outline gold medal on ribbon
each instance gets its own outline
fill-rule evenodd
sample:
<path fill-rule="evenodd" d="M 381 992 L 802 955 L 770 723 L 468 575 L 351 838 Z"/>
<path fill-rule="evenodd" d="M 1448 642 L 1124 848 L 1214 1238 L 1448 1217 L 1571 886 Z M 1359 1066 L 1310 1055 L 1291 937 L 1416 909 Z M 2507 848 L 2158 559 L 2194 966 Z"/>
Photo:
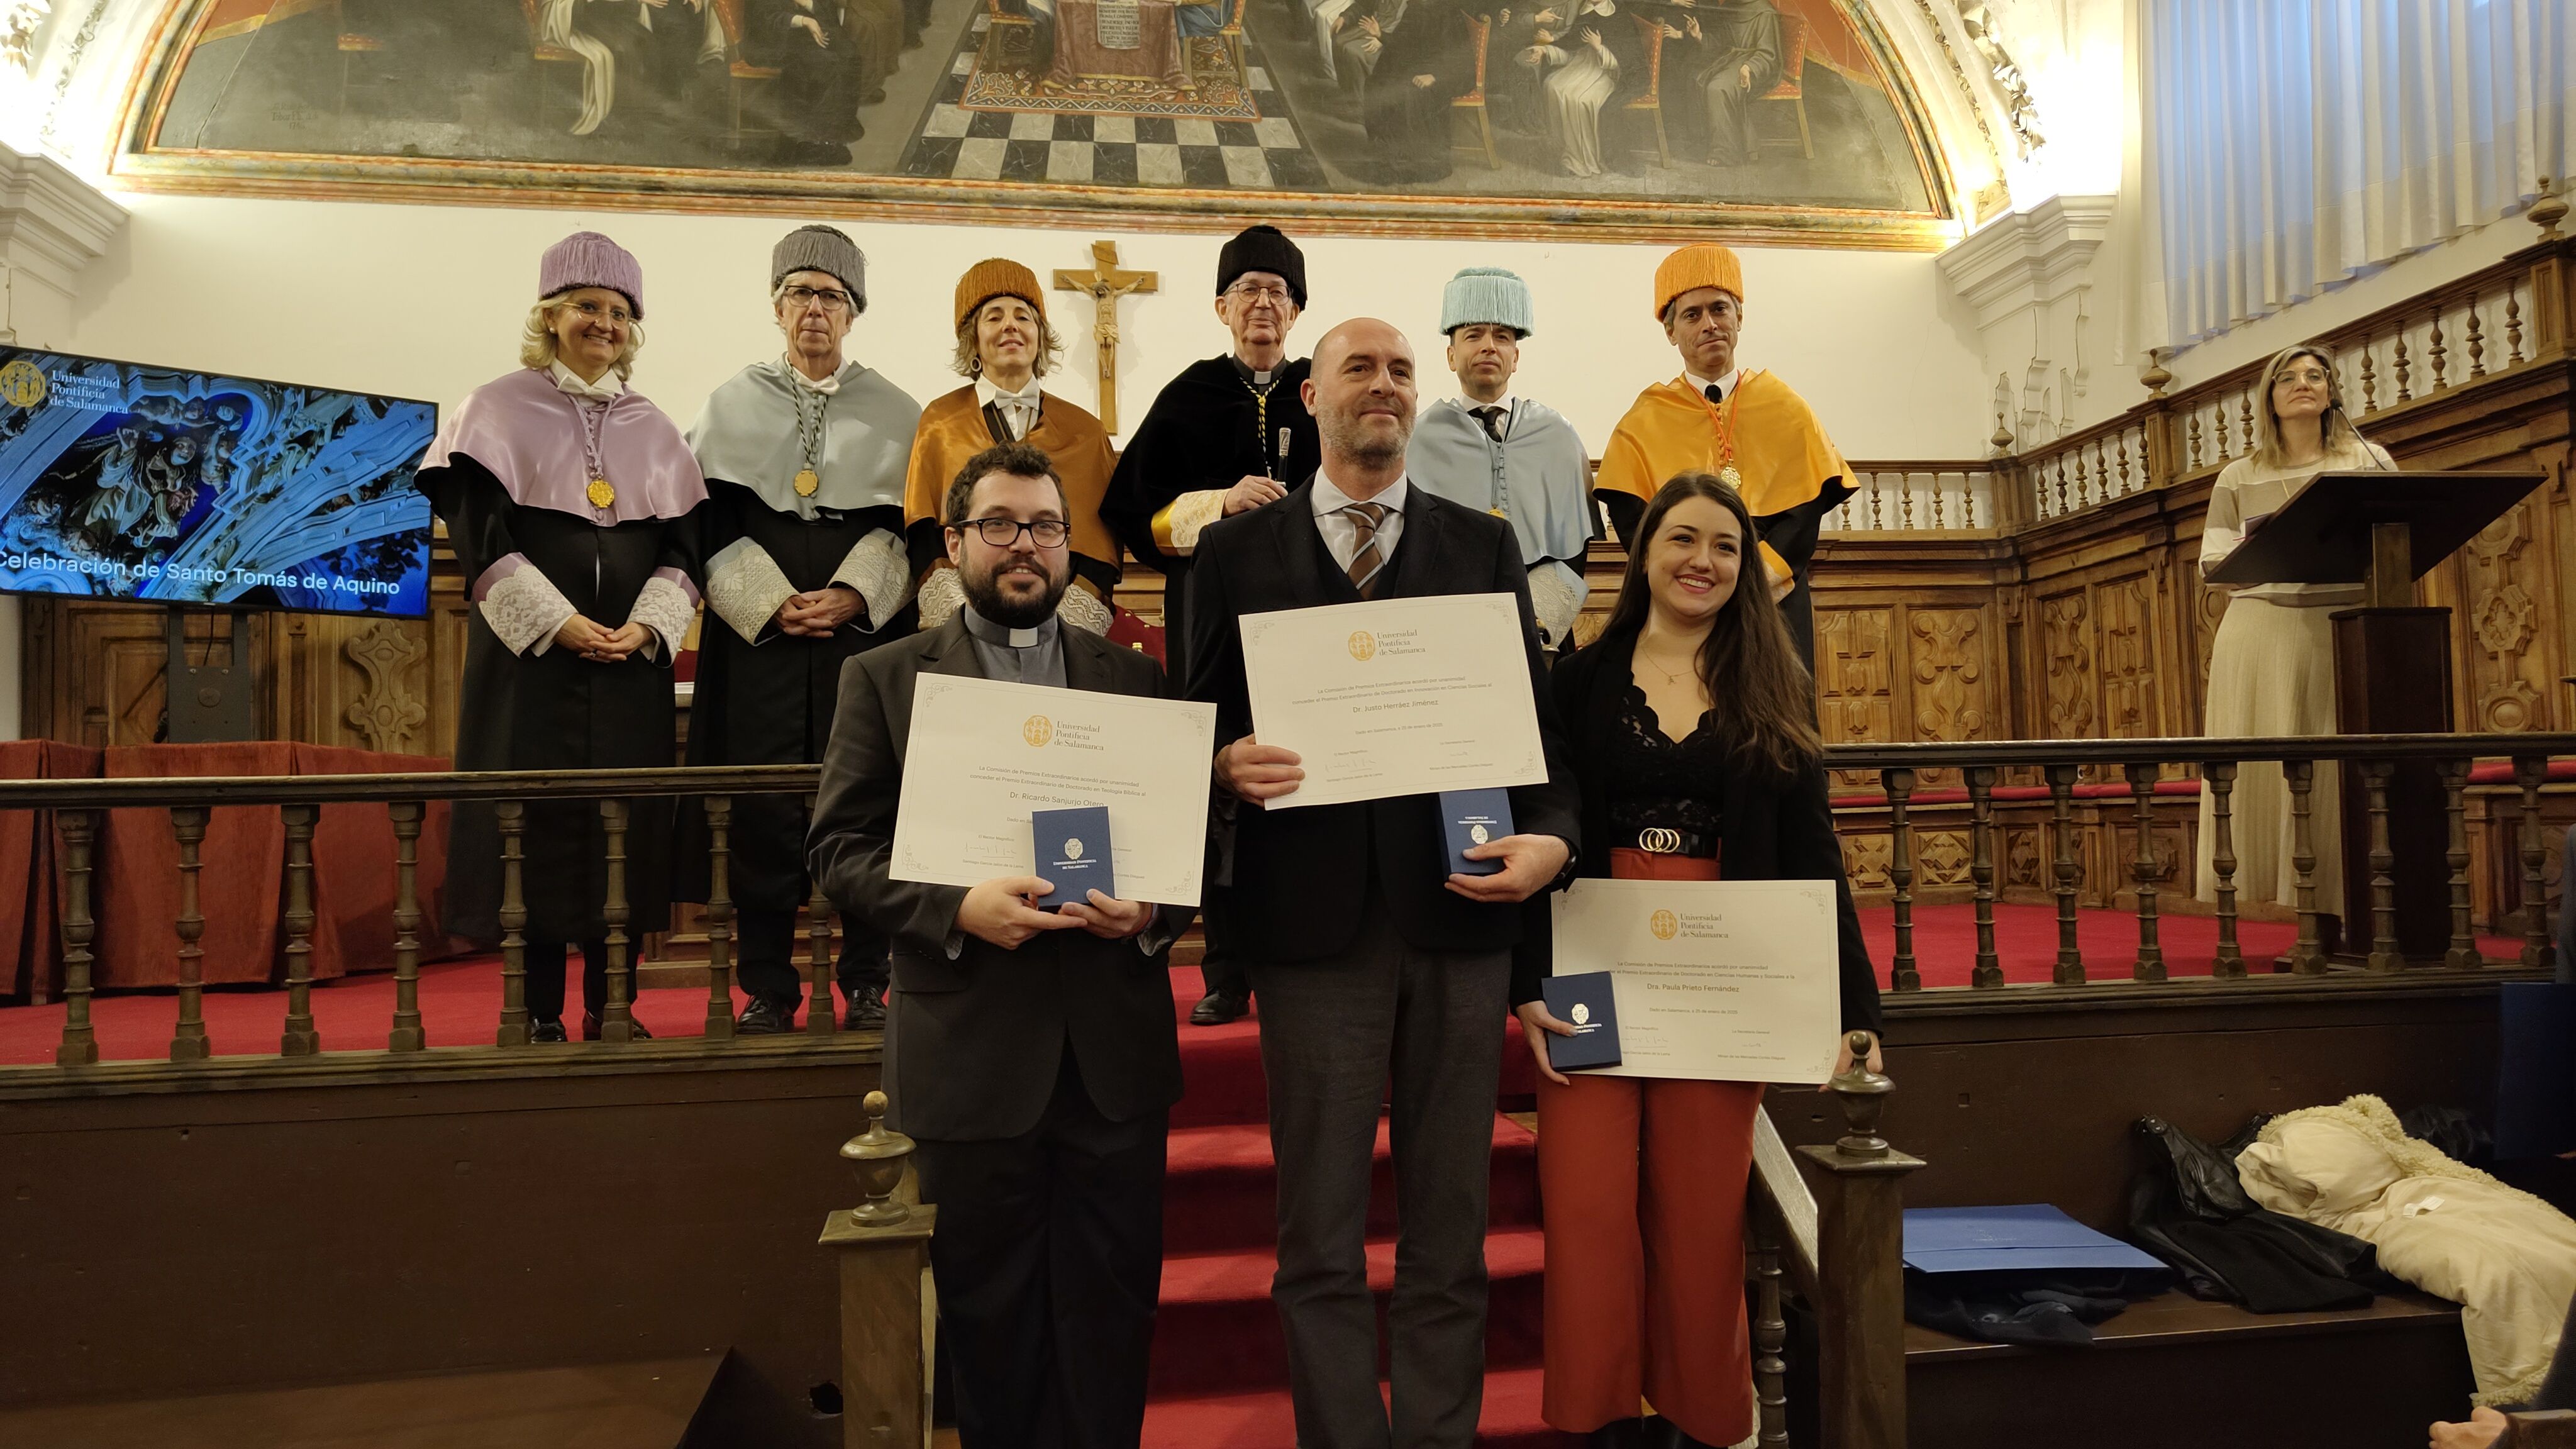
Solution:
<path fill-rule="evenodd" d="M 1741 487 L 1740 475 L 1737 469 L 1733 464 L 1729 463 L 1719 469 L 1718 478 L 1730 488 L 1740 491 Z"/>
<path fill-rule="evenodd" d="M 587 484 L 586 495 L 588 500 L 593 507 L 599 509 L 608 509 L 615 503 L 616 497 L 615 489 L 605 478 L 595 477 Z"/>
<path fill-rule="evenodd" d="M 812 497 L 819 491 L 819 478 L 814 469 L 806 468 L 796 473 L 791 481 L 794 491 L 801 497 Z"/>

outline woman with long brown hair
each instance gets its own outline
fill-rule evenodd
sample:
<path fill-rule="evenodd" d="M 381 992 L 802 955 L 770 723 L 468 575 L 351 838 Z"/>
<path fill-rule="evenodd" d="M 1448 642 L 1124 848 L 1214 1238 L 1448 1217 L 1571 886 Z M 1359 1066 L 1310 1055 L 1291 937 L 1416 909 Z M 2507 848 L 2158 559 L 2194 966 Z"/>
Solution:
<path fill-rule="evenodd" d="M 1805 879 L 1836 882 L 1843 1027 L 1871 1032 L 1870 1066 L 1879 1066 L 1877 986 L 1852 907 L 1828 806 L 1811 680 L 1767 587 L 1738 587 L 1756 539 L 1744 500 L 1715 476 L 1690 472 L 1669 480 L 1644 510 L 1612 616 L 1600 638 L 1568 658 L 1551 676 L 1558 716 L 1573 739 L 1583 803 L 1581 873 L 1634 880 Z M 1590 1434 L 1595 1445 L 1735 1445 L 1752 1429 L 1750 1358 L 1742 1280 L 1742 1215 L 1761 1083 L 1560 1075 L 1547 1063 L 1546 1033 L 1572 1034 L 1539 999 L 1550 956 L 1545 928 L 1526 933 L 1511 996 L 1539 1068 L 1539 1158 L 1546 1227 L 1545 1419 L 1560 1431 Z M 1656 1409 L 1660 1421 L 1639 1420 L 1640 1397 Z"/>
<path fill-rule="evenodd" d="M 2337 733 L 2331 612 L 2363 602 L 2358 585 L 2275 584 L 2222 586 L 2230 597 L 2212 646 L 2203 732 L 2210 737 L 2329 735 Z M 2213 485 L 2201 539 L 2200 564 L 2204 576 L 2230 555 L 2257 524 L 2296 497 L 2320 471 L 2393 469 L 2389 453 L 2360 437 L 2342 404 L 2333 356 L 2320 345 L 2300 343 L 2273 356 L 2256 387 L 2255 448 L 2226 466 Z M 2281 765 L 2249 760 L 2240 764 L 2233 796 L 2233 839 L 2240 899 L 2295 909 L 2298 903 L 2294 815 Z M 2339 773 L 2333 762 L 2318 762 L 2311 795 L 2316 910 L 2330 919 L 2344 914 Z M 2197 899 L 2216 902 L 2214 796 L 2202 793 L 2195 878 Z M 2327 950 L 2333 950 L 2339 925 L 2320 922 Z"/>

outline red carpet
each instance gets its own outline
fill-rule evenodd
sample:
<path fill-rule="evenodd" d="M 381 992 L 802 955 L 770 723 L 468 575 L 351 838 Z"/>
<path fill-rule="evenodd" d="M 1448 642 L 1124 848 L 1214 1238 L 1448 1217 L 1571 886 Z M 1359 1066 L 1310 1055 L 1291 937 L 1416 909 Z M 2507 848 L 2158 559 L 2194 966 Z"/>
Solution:
<path fill-rule="evenodd" d="M 1269 1145 L 1256 1020 L 1217 1028 L 1180 1027 L 1187 1094 L 1174 1114 L 1165 1199 L 1165 1261 L 1144 1441 L 1148 1449 L 1290 1449 L 1294 1442 L 1284 1340 L 1268 1294 L 1273 1267 L 1275 1176 Z M 1540 1419 L 1541 1238 L 1533 1134 L 1498 1113 L 1495 1119 L 1488 1259 L 1491 1284 L 1486 1393 L 1478 1443 L 1490 1446 L 1566 1446 L 1580 1441 L 1548 1429 Z M 1380 1298 L 1381 1325 L 1393 1273 L 1395 1214 L 1387 1138 L 1381 1123 L 1370 1226 L 1369 1277 Z M 1504 1096 L 1525 1098 L 1535 1087 L 1528 1055 L 1515 1033 L 1504 1036 Z M 1174 970 L 1175 1011 L 1184 1016 L 1202 989 L 1196 969 Z"/>
<path fill-rule="evenodd" d="M 433 1046 L 491 1044 L 499 1013 L 500 979 L 497 957 L 481 956 L 422 967 L 419 994 L 425 1029 Z M 314 985 L 311 1002 L 326 1051 L 382 1049 L 389 1030 L 394 994 L 390 973 L 378 969 Z M 1176 1126 L 1262 1120 L 1261 1066 L 1244 1026 L 1245 1050 L 1191 1055 L 1188 1096 L 1175 1115 Z M 103 1060 L 164 1059 L 177 1010 L 174 991 L 158 990 L 95 996 L 91 1013 Z M 275 1053 L 286 1007 L 281 989 L 228 987 L 207 989 L 203 1009 L 216 1055 Z M 1915 947 L 1924 987 L 1967 986 L 1976 949 L 1973 908 L 1965 903 L 1916 908 Z M 2058 938 L 2053 905 L 2001 904 L 1996 907 L 1998 954 L 2008 983 L 2049 982 Z M 2078 936 L 2090 981 L 2128 981 L 2138 942 L 2134 915 L 2127 912 L 2080 911 Z M 59 1002 L 37 1007 L 0 1007 L 0 1065 L 50 1062 L 60 1036 L 64 1010 Z M 2209 975 L 2217 927 L 2210 916 L 2161 916 L 2160 935 L 2170 976 Z M 637 1018 L 659 1037 L 700 1034 L 706 1001 L 701 989 L 647 990 L 636 1009 Z M 2240 945 L 2251 972 L 2261 974 L 2296 938 L 2289 923 L 2241 923 Z M 1863 929 L 1884 985 L 1894 954 L 1893 910 L 1879 907 L 1861 911 Z M 2481 936 L 2480 948 L 2490 960 L 2516 960 L 2520 941 Z M 580 1004 L 576 970 L 567 1019 L 577 1026 Z"/>

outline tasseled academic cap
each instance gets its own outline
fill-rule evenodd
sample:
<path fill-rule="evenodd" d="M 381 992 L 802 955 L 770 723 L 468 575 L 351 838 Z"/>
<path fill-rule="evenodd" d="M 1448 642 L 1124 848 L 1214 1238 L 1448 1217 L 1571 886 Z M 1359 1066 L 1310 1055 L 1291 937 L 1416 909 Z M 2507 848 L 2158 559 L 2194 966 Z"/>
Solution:
<path fill-rule="evenodd" d="M 1245 273 L 1264 272 L 1280 276 L 1286 283 L 1292 299 L 1301 310 L 1307 303 L 1307 288 L 1302 252 L 1279 229 L 1266 225 L 1256 225 L 1239 232 L 1220 252 L 1215 291 L 1221 295 Z"/>
<path fill-rule="evenodd" d="M 1658 266 L 1654 280 L 1655 299 L 1654 313 L 1659 321 L 1675 297 L 1700 288 L 1714 288 L 1728 292 L 1742 302 L 1745 298 L 1740 259 L 1730 248 L 1713 242 L 1687 246 L 1671 253 Z"/>
<path fill-rule="evenodd" d="M 1011 296 L 1026 301 L 1043 317 L 1045 306 L 1036 275 L 1024 265 L 1005 258 L 988 258 L 969 268 L 959 280 L 955 294 L 955 326 L 962 327 L 977 313 L 985 302 L 1000 296 Z"/>
<path fill-rule="evenodd" d="M 1523 338 L 1534 333 L 1534 307 L 1527 283 L 1508 269 L 1472 267 L 1460 270 L 1445 286 L 1440 331 L 1444 336 L 1470 324 L 1497 324 L 1510 327 Z"/>
<path fill-rule="evenodd" d="M 639 322 L 643 315 L 641 267 L 637 259 L 605 235 L 584 230 L 570 235 L 548 248 L 541 259 L 539 298 L 550 298 L 581 287 L 601 287 L 623 294 Z"/>
<path fill-rule="evenodd" d="M 788 233 L 772 249 L 772 288 L 776 288 L 786 277 L 797 271 L 820 271 L 837 278 L 852 295 L 854 311 L 864 312 L 867 300 L 864 282 L 864 256 L 852 240 L 839 230 L 824 225 L 809 225 Z"/>

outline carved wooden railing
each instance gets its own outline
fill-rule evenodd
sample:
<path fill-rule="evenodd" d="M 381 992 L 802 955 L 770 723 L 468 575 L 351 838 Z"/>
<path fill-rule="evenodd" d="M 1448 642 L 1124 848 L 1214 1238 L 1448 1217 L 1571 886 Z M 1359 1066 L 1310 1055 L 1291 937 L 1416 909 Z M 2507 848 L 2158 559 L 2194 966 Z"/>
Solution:
<path fill-rule="evenodd" d="M 1745 1223 L 1759 1445 L 1789 1445 L 1785 1300 L 1793 1294 L 1806 1305 L 1817 1326 L 1816 1415 L 1819 1442 L 1843 1449 L 1903 1449 L 1906 1439 L 1903 1321 L 1901 1180 L 1924 1162 L 1894 1150 L 1876 1131 L 1894 1081 L 1866 1066 L 1866 1039 L 1854 1034 L 1854 1068 L 1827 1083 L 1845 1116 L 1846 1132 L 1833 1145 L 1786 1147 L 1766 1110 L 1758 1113 Z"/>
<path fill-rule="evenodd" d="M 531 1018 L 525 1001 L 525 813 L 530 802 L 598 801 L 607 863 L 601 915 L 607 930 L 609 1000 L 603 1014 L 602 1045 L 621 1046 L 634 1040 L 636 934 L 662 924 L 632 921 L 624 866 L 631 800 L 685 796 L 705 811 L 711 850 L 710 896 L 704 911 L 708 943 L 705 1039 L 728 1044 L 734 1036 L 731 972 L 732 904 L 728 874 L 731 802 L 744 794 L 814 794 L 820 773 L 814 765 L 573 771 L 0 782 L 0 807 L 49 811 L 59 841 L 64 1025 L 54 1063 L 65 1068 L 89 1067 L 100 1060 L 91 1018 L 93 943 L 102 903 L 91 898 L 102 811 L 126 807 L 167 809 L 178 848 L 177 1011 L 169 1056 L 175 1064 L 208 1060 L 198 945 L 208 922 L 198 892 L 199 852 L 211 810 L 234 805 L 277 808 L 286 830 L 283 927 L 286 999 L 280 1058 L 308 1057 L 324 1049 L 310 1011 L 314 828 L 322 805 L 355 803 L 383 804 L 396 840 L 396 897 L 392 912 L 395 1003 L 385 1056 L 395 1060 L 427 1051 L 418 1004 L 422 914 L 416 849 L 430 802 L 492 801 L 499 826 L 502 999 L 493 1044 L 503 1050 L 529 1047 Z M 828 1002 L 832 988 L 830 908 L 818 892 L 807 904 L 813 999 Z M 809 1011 L 806 1034 L 828 1038 L 838 1029 L 833 1012 Z"/>
<path fill-rule="evenodd" d="M 1872 461 L 1848 460 L 1847 480 L 1855 493 L 1825 517 L 1823 528 L 1829 532 L 1890 531 L 1993 531 L 1998 523 L 1995 494 L 1998 463 L 1954 460 L 1906 461 Z"/>
<path fill-rule="evenodd" d="M 600 1046 L 613 1050 L 633 1040 L 634 940 L 662 923 L 631 921 L 622 859 L 631 799 L 680 797 L 706 815 L 712 849 L 705 1039 L 723 1045 L 733 1037 L 728 830 L 734 798 L 756 794 L 812 795 L 819 781 L 815 765 L 526 773 L 467 773 L 185 779 L 145 778 L 0 782 L 0 808 L 48 811 L 59 842 L 64 1023 L 55 1066 L 86 1069 L 100 1060 L 91 1018 L 93 941 L 102 904 L 92 898 L 101 811 L 125 807 L 167 810 L 177 846 L 178 906 L 171 928 L 179 979 L 169 1059 L 183 1065 L 209 1060 L 199 967 L 208 911 L 260 907 L 200 900 L 197 885 L 209 812 L 219 807 L 275 807 L 285 823 L 284 1012 L 279 1058 L 307 1057 L 325 1048 L 310 1006 L 314 825 L 324 804 L 373 803 L 386 808 L 396 843 L 392 1017 L 385 1056 L 398 1061 L 428 1051 L 523 1050 L 531 1037 L 525 990 L 524 842 L 529 801 L 597 800 L 612 867 L 606 881 L 610 991 Z M 2374 854 L 2370 901 L 2354 903 L 2354 935 L 2368 942 L 2371 972 L 2408 970 L 2393 939 L 2394 887 L 2385 864 L 2387 800 L 2394 761 L 2435 761 L 2448 797 L 2449 967 L 2545 969 L 2552 961 L 2541 803 L 2553 758 L 2576 757 L 2576 734 L 2489 734 L 2249 739 L 2048 740 L 1831 746 L 1826 765 L 1844 779 L 1877 774 L 1875 797 L 1837 797 L 1843 823 L 1886 821 L 1895 942 L 1890 981 L 1899 994 L 1923 990 L 1915 938 L 1919 813 L 1966 811 L 1966 856 L 1977 931 L 1969 991 L 2004 985 L 1996 947 L 2000 812 L 2045 810 L 2060 941 L 2052 983 L 2069 987 L 2100 978 L 2077 942 L 2078 901 L 2088 888 L 2086 857 L 2076 835 L 2093 830 L 2115 847 L 2126 824 L 2136 853 L 2106 896 L 2131 895 L 2139 942 L 2124 974 L 2136 982 L 2162 982 L 2168 973 L 2158 933 L 2161 881 L 2170 868 L 2152 848 L 2158 810 L 2194 788 L 2211 793 L 2219 982 L 2244 980 L 2230 811 L 2233 780 L 2243 761 L 2282 762 L 2298 824 L 2299 931 L 2291 962 L 2297 975 L 2327 975 L 2314 894 L 2320 846 L 2308 826 L 2318 763 L 2351 762 L 2365 781 Z M 494 801 L 500 827 L 502 997 L 491 1048 L 428 1048 L 418 1005 L 422 915 L 415 854 L 428 804 L 462 800 Z M 2466 805 L 2482 760 L 2520 796 L 2521 952 L 2508 962 L 2481 956 L 2471 904 Z M 808 968 L 814 1000 L 829 1000 L 833 968 L 830 911 L 819 895 L 808 903 Z M 807 1035 L 833 1035 L 833 1012 L 808 1012 Z"/>
<path fill-rule="evenodd" d="M 2398 761 L 2432 761 L 2440 771 L 2447 802 L 2450 939 L 2442 967 L 2548 969 L 2555 957 L 2547 916 L 2540 798 L 2553 758 L 2576 755 L 2576 734 L 2450 734 L 2218 739 L 2070 740 L 1840 746 L 1828 750 L 1828 764 L 1837 771 L 1877 769 L 1890 826 L 1895 942 L 1890 981 L 1898 993 L 1922 990 L 1914 933 L 1915 809 L 1927 802 L 1917 785 L 1930 770 L 1956 771 L 1962 784 L 1941 796 L 1963 795 L 1968 806 L 1976 942 L 1970 991 L 2005 985 L 1996 947 L 1997 801 L 2048 802 L 2060 943 L 2051 984 L 2077 987 L 2093 979 L 2078 943 L 2077 899 L 2085 883 L 2073 812 L 2086 771 L 2119 772 L 2129 796 L 2138 851 L 2125 886 L 2133 895 L 2139 945 L 2126 973 L 2137 983 L 2163 983 L 2168 972 L 2159 936 L 2160 879 L 2165 868 L 2152 849 L 2158 803 L 2173 766 L 2196 766 L 2209 796 L 2218 947 L 2212 976 L 2222 982 L 2248 978 L 2240 941 L 2231 800 L 2236 771 L 2248 760 L 2281 763 L 2292 803 L 2299 932 L 2290 960 L 2293 975 L 2325 976 L 2329 969 L 2320 934 L 2316 867 L 2323 852 L 2311 824 L 2318 763 L 2350 763 L 2364 779 L 2371 871 L 2369 901 L 2352 903 L 2355 936 L 2368 942 L 2367 972 L 2380 975 L 2411 969 L 2399 951 L 2388 823 L 2392 774 Z M 2478 762 L 2501 757 L 2522 797 L 2523 943 L 2517 959 L 2491 962 L 2481 955 L 2472 917 L 2466 814 L 2468 792 Z M 2004 771 L 2037 769 L 2045 786 L 2003 786 Z"/>

